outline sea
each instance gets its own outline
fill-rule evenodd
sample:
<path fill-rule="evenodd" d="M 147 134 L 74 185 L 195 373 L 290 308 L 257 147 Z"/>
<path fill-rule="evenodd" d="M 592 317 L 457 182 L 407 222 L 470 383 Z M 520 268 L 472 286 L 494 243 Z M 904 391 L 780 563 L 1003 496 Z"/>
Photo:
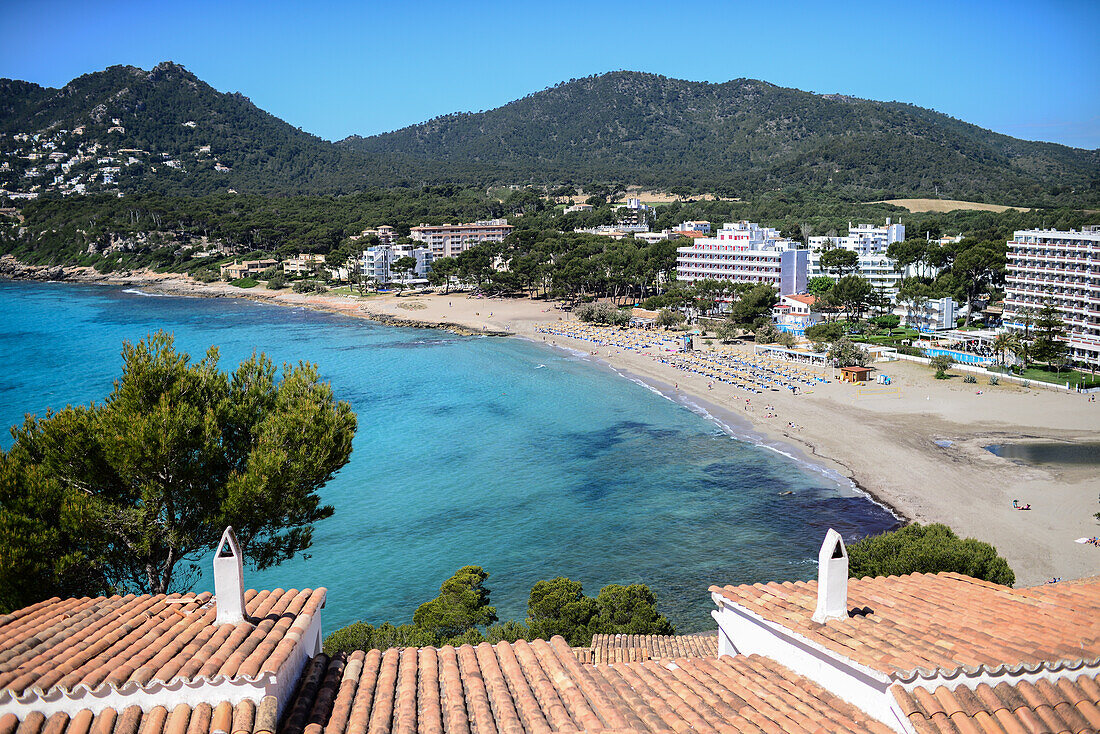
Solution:
<path fill-rule="evenodd" d="M 177 347 L 197 359 L 214 344 L 227 371 L 258 350 L 280 363 L 311 362 L 359 417 L 351 460 L 322 490 L 323 501 L 335 508 L 334 516 L 317 524 L 310 551 L 275 568 L 245 570 L 248 588 L 328 587 L 325 632 L 356 621 L 405 623 L 457 568 L 473 564 L 488 570 L 491 598 L 501 619 L 523 619 L 531 586 L 540 579 L 569 576 L 593 596 L 606 584 L 646 583 L 656 592 L 659 608 L 683 633 L 713 628 L 708 586 L 814 578 L 817 550 L 827 529 L 836 528 L 848 541 L 894 528 L 898 519 L 846 481 L 785 448 L 757 439 L 745 425 L 572 352 L 517 338 L 459 336 L 440 330 L 391 327 L 346 316 L 237 299 L 162 296 L 127 287 L 0 281 L 0 424 L 20 424 L 25 415 L 105 399 L 120 373 L 122 345 L 161 329 L 174 333 Z M 199 573 L 194 590 L 212 589 L 211 579 Z M 13 438 L 4 430 L 0 446 L 9 450 Z"/>

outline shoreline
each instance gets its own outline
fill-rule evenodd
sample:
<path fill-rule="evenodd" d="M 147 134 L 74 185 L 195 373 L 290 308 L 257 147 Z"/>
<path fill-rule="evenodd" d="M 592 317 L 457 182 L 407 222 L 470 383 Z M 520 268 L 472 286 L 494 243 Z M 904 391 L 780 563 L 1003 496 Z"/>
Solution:
<path fill-rule="evenodd" d="M 850 491 L 880 506 L 896 518 L 900 527 L 913 521 L 887 499 L 861 484 L 856 477 L 829 467 L 827 463 L 840 463 L 834 459 L 817 455 L 810 445 L 792 440 L 788 437 L 783 440 L 775 439 L 758 430 L 758 426 L 728 408 L 699 395 L 678 390 L 673 383 L 636 374 L 628 370 L 617 368 L 606 360 L 563 345 L 546 343 L 548 347 L 580 356 L 605 368 L 623 378 L 644 386 L 662 397 L 718 426 L 720 430 L 732 438 L 777 453 L 809 470 L 820 474 L 843 491 Z M 542 343 L 525 336 L 519 337 L 535 344 Z"/>
<path fill-rule="evenodd" d="M 1075 544 L 1074 538 L 1099 534 L 1095 519 L 1100 466 L 1020 465 L 984 450 L 984 445 L 1025 440 L 1100 442 L 1100 404 L 1086 404 L 1086 397 L 1012 385 L 966 385 L 960 376 L 937 382 L 925 366 L 904 361 L 874 365 L 898 386 L 897 397 L 859 398 L 855 387 L 834 381 L 797 395 L 769 392 L 750 397 L 726 384 L 714 385 L 696 374 L 681 371 L 640 353 L 601 346 L 568 337 L 539 333 L 537 327 L 572 319 L 547 302 L 518 299 L 477 298 L 459 294 L 378 295 L 359 301 L 357 297 L 295 294 L 288 291 L 250 293 L 224 283 L 202 284 L 182 277 L 143 273 L 85 278 L 66 272 L 61 281 L 135 287 L 153 292 L 190 297 L 234 297 L 355 317 L 395 326 L 444 329 L 462 335 L 514 336 L 579 353 L 693 411 L 691 400 L 720 427 L 725 417 L 737 424 L 723 429 L 735 437 L 747 425 L 750 441 L 779 452 L 788 447 L 795 451 L 794 461 L 842 478 L 860 494 L 887 509 L 902 522 L 945 523 L 961 537 L 973 537 L 993 544 L 1017 574 L 1017 586 L 1097 574 L 1100 556 L 1092 546 Z M 1033 505 L 1033 512 L 1012 511 L 1013 498 Z M 752 403 L 775 404 L 767 416 Z M 672 388 L 672 397 L 659 387 Z"/>

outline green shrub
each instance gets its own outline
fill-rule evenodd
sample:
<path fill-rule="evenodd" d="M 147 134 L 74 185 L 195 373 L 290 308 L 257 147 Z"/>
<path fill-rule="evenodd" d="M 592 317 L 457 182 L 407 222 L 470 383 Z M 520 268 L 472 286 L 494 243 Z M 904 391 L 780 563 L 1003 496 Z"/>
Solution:
<path fill-rule="evenodd" d="M 286 277 L 281 273 L 277 273 L 268 279 L 265 287 L 270 290 L 278 290 L 286 287 Z"/>
<path fill-rule="evenodd" d="M 963 378 L 963 382 L 969 384 L 977 384 L 977 378 L 972 374 L 967 373 Z"/>
<path fill-rule="evenodd" d="M 1015 576 L 1005 559 L 998 555 L 994 546 L 971 538 L 961 539 L 949 528 L 942 524 L 922 525 L 915 523 L 897 530 L 861 540 L 847 547 L 849 558 L 849 576 L 853 578 L 921 573 L 954 572 L 1010 587 L 1015 581 Z"/>
<path fill-rule="evenodd" d="M 930 365 L 935 371 L 935 379 L 945 379 L 947 376 L 946 372 L 955 364 L 954 359 L 948 355 L 943 354 L 933 356 L 930 360 Z"/>
<path fill-rule="evenodd" d="M 997 386 L 999 383 L 999 378 L 995 375 L 991 375 L 989 378 L 989 385 L 993 386 Z"/>
<path fill-rule="evenodd" d="M 579 305 L 574 308 L 574 313 L 580 321 L 615 326 L 622 326 L 628 324 L 630 319 L 630 314 L 607 302 L 599 302 L 595 303 L 587 303 Z"/>
<path fill-rule="evenodd" d="M 258 281 L 249 277 L 233 280 L 230 284 L 240 288 L 252 288 L 258 285 Z"/>
<path fill-rule="evenodd" d="M 323 284 L 317 281 L 309 280 L 303 280 L 294 284 L 293 289 L 294 293 L 300 293 L 304 294 L 313 293 L 324 293 L 327 289 Z"/>

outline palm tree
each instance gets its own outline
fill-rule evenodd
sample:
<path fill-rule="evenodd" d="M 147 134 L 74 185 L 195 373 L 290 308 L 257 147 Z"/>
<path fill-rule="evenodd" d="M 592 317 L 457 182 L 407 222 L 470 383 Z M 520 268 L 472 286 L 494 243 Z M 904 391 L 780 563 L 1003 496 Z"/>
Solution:
<path fill-rule="evenodd" d="M 999 362 L 1003 367 L 1007 362 L 1007 353 L 1011 351 L 1015 353 L 1019 340 L 1016 335 L 1009 332 L 1000 332 L 994 339 L 992 343 L 992 348 L 1000 357 Z"/>

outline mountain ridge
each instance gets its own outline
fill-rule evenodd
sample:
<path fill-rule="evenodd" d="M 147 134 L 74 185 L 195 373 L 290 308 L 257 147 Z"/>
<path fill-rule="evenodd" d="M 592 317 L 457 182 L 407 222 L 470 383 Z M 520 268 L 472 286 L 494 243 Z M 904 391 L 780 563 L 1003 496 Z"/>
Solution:
<path fill-rule="evenodd" d="M 55 143 L 107 151 L 138 150 L 108 175 L 85 155 L 68 163 L 95 190 L 148 191 L 169 194 L 202 194 L 228 190 L 268 194 L 344 194 L 376 186 L 578 184 L 603 181 L 665 189 L 680 187 L 744 196 L 777 189 L 814 191 L 854 200 L 929 195 L 1012 204 L 1045 205 L 1100 202 L 1100 151 L 1017 139 L 914 105 L 800 91 L 759 80 L 737 79 L 719 83 L 686 81 L 642 72 L 617 71 L 566 81 L 487 111 L 452 113 L 386 133 L 331 142 L 298 129 L 259 108 L 241 93 L 220 93 L 179 64 L 164 61 L 147 71 L 131 66 L 114 66 L 77 77 L 58 90 L 19 80 L 0 79 L 0 151 L 10 166 L 0 172 L 0 183 L 5 189 L 50 188 L 49 177 L 26 152 L 34 144 L 13 139 L 18 135 L 60 136 L 60 131 L 84 127 L 83 139 Z"/>

